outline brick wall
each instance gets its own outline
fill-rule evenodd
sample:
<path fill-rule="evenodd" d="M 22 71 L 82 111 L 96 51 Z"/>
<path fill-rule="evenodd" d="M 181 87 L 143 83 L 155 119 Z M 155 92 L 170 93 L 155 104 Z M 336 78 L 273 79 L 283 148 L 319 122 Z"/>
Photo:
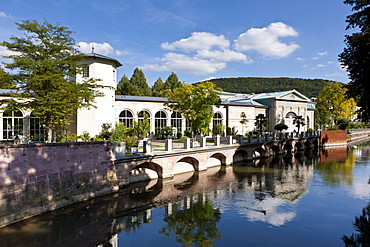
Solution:
<path fill-rule="evenodd" d="M 347 134 L 346 130 L 332 130 L 328 131 L 321 131 L 320 140 L 320 144 L 321 146 L 340 145 L 346 145 L 347 143 Z"/>
<path fill-rule="evenodd" d="M 74 203 L 81 200 L 103 194 L 106 194 L 118 189 L 116 185 L 116 176 L 114 166 L 111 160 L 111 150 L 109 142 L 83 142 L 79 143 L 62 143 L 7 145 L 0 146 L 0 226 L 2 226 L 50 210 Z"/>

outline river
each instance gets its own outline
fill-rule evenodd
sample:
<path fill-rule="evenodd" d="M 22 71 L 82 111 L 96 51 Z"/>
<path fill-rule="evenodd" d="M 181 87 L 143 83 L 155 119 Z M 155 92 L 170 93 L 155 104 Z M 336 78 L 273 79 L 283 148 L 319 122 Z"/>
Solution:
<path fill-rule="evenodd" d="M 247 163 L 211 168 L 203 172 L 194 172 L 177 175 L 173 179 L 159 180 L 137 183 L 123 189 L 118 193 L 90 200 L 32 218 L 0 229 L 0 246 L 32 247 L 37 246 L 79 246 L 112 246 L 116 247 L 139 246 L 359 246 L 369 246 L 370 242 L 370 222 L 370 143 L 363 143 L 352 148 L 340 147 L 308 152 L 297 153 L 292 156 L 281 156 Z"/>

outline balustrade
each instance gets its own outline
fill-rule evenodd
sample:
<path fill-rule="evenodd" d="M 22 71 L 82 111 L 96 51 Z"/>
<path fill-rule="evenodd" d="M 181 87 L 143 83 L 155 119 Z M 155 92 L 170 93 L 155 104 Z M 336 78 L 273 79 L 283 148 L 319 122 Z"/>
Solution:
<path fill-rule="evenodd" d="M 139 148 L 138 153 L 135 153 L 135 155 L 146 154 L 152 154 L 158 152 L 173 152 L 179 150 L 188 150 L 196 148 L 204 149 L 205 148 L 216 147 L 228 145 L 234 145 L 235 142 L 238 145 L 244 145 L 277 141 L 284 141 L 292 139 L 316 138 L 320 136 L 320 131 L 311 131 L 307 132 L 302 132 L 298 133 L 294 132 L 267 132 L 262 135 L 259 134 L 255 135 L 250 134 L 246 136 L 239 135 L 235 137 L 235 141 L 233 136 L 222 137 L 218 135 L 211 138 L 203 137 L 199 136 L 195 139 L 189 138 L 180 139 L 176 140 L 172 139 L 160 140 L 147 140 L 143 141 Z M 127 152 L 122 149 L 125 149 L 125 144 L 117 145 L 119 144 L 114 144 L 113 147 L 117 147 L 113 152 L 116 157 L 122 158 L 123 156 L 132 155 L 132 152 Z"/>

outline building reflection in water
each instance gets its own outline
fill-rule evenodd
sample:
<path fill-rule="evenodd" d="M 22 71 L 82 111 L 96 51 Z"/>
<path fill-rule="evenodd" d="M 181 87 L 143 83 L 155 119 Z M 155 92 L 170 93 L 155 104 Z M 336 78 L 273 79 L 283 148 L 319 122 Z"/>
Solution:
<path fill-rule="evenodd" d="M 321 171 L 331 169 L 341 170 L 339 166 L 334 168 L 327 166 L 323 163 L 319 163 L 320 159 L 318 152 L 298 152 L 291 156 L 281 156 L 258 160 L 245 164 L 235 164 L 231 166 L 224 166 L 214 167 L 202 172 L 191 172 L 177 175 L 172 179 L 157 179 L 136 183 L 122 189 L 119 193 L 99 198 L 59 210 L 0 229 L 0 237 L 3 246 L 118 246 L 118 234 L 122 232 L 129 234 L 138 230 L 145 224 L 150 224 L 153 216 L 153 209 L 165 207 L 165 214 L 163 219 L 165 226 L 157 233 L 166 236 L 175 236 L 177 242 L 182 244 L 199 242 L 198 236 L 205 236 L 210 246 L 215 239 L 221 238 L 222 234 L 215 225 L 222 218 L 222 212 L 231 208 L 236 209 L 246 220 L 265 222 L 274 226 L 280 226 L 292 220 L 296 215 L 294 204 L 307 192 L 307 183 L 312 179 L 315 169 Z M 349 174 L 354 163 L 352 158 L 344 158 L 343 162 L 348 163 L 338 178 L 334 178 L 330 173 L 321 173 L 331 182 L 338 180 L 349 182 Z M 331 151 L 323 154 L 327 161 L 333 157 L 339 154 Z M 192 228 L 188 227 L 188 222 L 194 223 Z M 22 238 L 17 237 L 21 234 Z"/>

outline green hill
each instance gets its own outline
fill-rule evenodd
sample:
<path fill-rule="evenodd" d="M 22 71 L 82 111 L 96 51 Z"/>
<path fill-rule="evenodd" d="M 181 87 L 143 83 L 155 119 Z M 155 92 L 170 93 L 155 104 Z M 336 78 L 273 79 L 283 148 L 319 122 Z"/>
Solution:
<path fill-rule="evenodd" d="M 328 81 L 329 80 L 317 79 L 312 79 L 290 78 L 264 78 L 242 77 L 237 78 L 227 78 L 211 79 L 210 81 L 214 83 L 218 87 L 227 92 L 242 93 L 250 94 L 253 93 L 260 93 L 275 92 L 291 90 L 295 89 L 304 95 L 308 97 L 316 97 Z"/>

